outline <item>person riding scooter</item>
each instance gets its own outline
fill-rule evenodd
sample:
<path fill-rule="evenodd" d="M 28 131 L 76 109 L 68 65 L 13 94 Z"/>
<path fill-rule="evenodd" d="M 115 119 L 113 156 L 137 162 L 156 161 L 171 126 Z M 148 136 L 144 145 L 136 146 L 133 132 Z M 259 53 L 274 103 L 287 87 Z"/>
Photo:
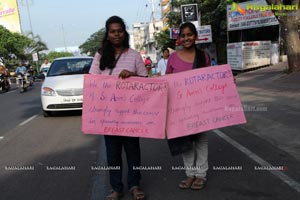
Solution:
<path fill-rule="evenodd" d="M 16 71 L 15 71 L 17 76 L 19 75 L 23 76 L 21 75 L 25 75 L 27 69 L 23 64 L 21 61 L 16 69 Z"/>
<path fill-rule="evenodd" d="M 30 86 L 32 86 L 35 80 L 35 78 L 36 74 L 34 68 L 33 70 L 33 66 L 32 66 L 28 63 L 24 64 L 26 65 L 27 71 L 27 72 L 29 75 L 30 82 Z"/>
<path fill-rule="evenodd" d="M 18 79 L 17 83 L 19 87 L 21 94 L 24 91 L 26 91 L 28 86 L 30 85 L 30 81 L 28 80 L 28 76 L 26 67 L 24 66 L 22 62 L 20 62 L 18 67 L 16 69 L 17 81 Z"/>
<path fill-rule="evenodd" d="M 2 91 L 6 91 L 7 92 L 10 88 L 10 83 L 8 75 L 9 75 L 9 74 L 5 66 L 1 63 L 0 64 L 0 88 Z"/>

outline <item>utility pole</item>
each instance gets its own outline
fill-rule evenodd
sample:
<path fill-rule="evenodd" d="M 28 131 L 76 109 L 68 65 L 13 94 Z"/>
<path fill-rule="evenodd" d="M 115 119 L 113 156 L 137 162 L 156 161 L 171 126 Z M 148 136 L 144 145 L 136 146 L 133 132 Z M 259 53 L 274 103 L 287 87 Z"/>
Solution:
<path fill-rule="evenodd" d="M 64 46 L 65 48 L 65 52 L 67 52 L 66 42 L 65 37 L 64 28 L 62 23 L 61 29 L 62 27 L 62 33 Z"/>
<path fill-rule="evenodd" d="M 28 0 L 26 0 L 26 5 L 29 19 L 30 28 L 32 37 L 33 37 L 33 31 L 31 18 L 30 11 L 29 7 Z"/>
<path fill-rule="evenodd" d="M 156 57 L 157 57 L 156 46 L 157 46 L 156 35 L 156 30 L 155 21 L 156 23 L 155 16 L 155 0 L 151 0 L 152 11 L 151 14 L 151 20 L 153 25 L 154 33 L 153 31 L 154 43 L 154 52 Z"/>
<path fill-rule="evenodd" d="M 25 7 L 26 5 L 28 16 L 30 28 L 30 32 L 32 32 L 28 35 L 31 35 L 31 39 L 34 40 L 33 28 L 32 23 L 30 11 L 29 6 L 28 0 L 26 0 Z M 37 53 L 36 68 L 38 72 L 38 64 L 39 56 L 38 52 L 36 52 Z M 21 2 L 24 7 L 24 1 L 22 0 Z M 30 3 L 32 4 L 32 0 Z"/>
<path fill-rule="evenodd" d="M 155 20 L 155 15 L 154 17 L 155 9 L 155 5 L 154 7 L 155 1 L 156 0 L 151 0 L 151 4 L 152 8 L 151 16 L 153 23 Z"/>

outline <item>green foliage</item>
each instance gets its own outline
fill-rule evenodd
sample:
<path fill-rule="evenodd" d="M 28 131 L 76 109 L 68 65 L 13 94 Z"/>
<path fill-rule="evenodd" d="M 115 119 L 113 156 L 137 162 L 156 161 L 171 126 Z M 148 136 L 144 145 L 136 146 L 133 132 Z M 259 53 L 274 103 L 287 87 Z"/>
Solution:
<path fill-rule="evenodd" d="M 14 40 L 14 49 L 15 47 L 13 54 L 15 54 L 17 58 L 21 59 L 22 60 L 26 60 L 25 48 L 32 42 L 28 37 L 21 35 L 18 33 L 12 33 Z"/>
<path fill-rule="evenodd" d="M 227 38 L 227 21 L 226 14 L 227 5 L 232 3 L 235 0 L 203 0 L 199 1 L 195 0 L 173 0 L 172 3 L 172 11 L 166 16 L 168 19 L 168 26 L 174 28 L 179 27 L 181 23 L 181 15 L 180 13 L 181 5 L 192 4 L 196 3 L 198 6 L 198 10 L 201 14 L 201 25 L 211 25 L 212 29 L 212 38 L 214 42 L 218 46 L 220 51 L 218 53 L 219 57 L 223 57 L 227 53 L 222 49 L 226 49 L 219 46 L 226 46 Z M 164 43 L 169 44 L 169 39 L 165 37 L 166 33 L 162 33 L 157 36 L 158 43 L 165 47 Z M 225 59 L 223 59 L 223 62 L 226 62 Z M 238 0 L 234 2 L 239 2 Z"/>
<path fill-rule="evenodd" d="M 198 11 L 200 11 L 201 15 L 201 24 L 204 25 L 212 24 L 212 22 L 218 22 L 218 25 L 220 25 L 220 21 L 223 26 L 222 28 L 227 28 L 223 25 L 225 20 L 225 24 L 226 26 L 226 8 L 227 4 L 229 4 L 234 1 L 232 0 L 204 0 L 200 1 L 190 0 L 175 0 L 173 1 L 172 2 L 172 7 L 174 11 L 170 12 L 167 16 L 169 20 L 169 26 L 172 27 L 179 27 L 179 26 L 181 22 L 181 16 L 180 11 L 181 5 L 190 4 L 195 4 L 195 2 L 198 6 Z"/>
<path fill-rule="evenodd" d="M 85 54 L 91 55 L 93 56 L 102 45 L 102 41 L 105 35 L 105 28 L 103 28 L 98 31 L 94 33 L 82 44 L 79 47 L 82 53 L 87 53 Z"/>
<path fill-rule="evenodd" d="M 51 51 L 47 56 L 47 57 L 51 63 L 54 59 L 58 58 L 63 57 L 73 56 L 73 54 L 69 52 L 59 52 Z"/>
<path fill-rule="evenodd" d="M 41 41 L 41 40 L 39 36 L 33 36 L 33 34 L 25 36 L 18 33 L 13 33 L 4 27 L 0 25 L 0 61 L 9 65 L 15 65 L 11 63 L 18 63 L 18 60 L 28 61 L 32 62 L 32 54 L 33 52 L 37 52 L 48 49 L 45 43 Z"/>
<path fill-rule="evenodd" d="M 197 3 L 198 7 L 199 12 L 200 10 L 201 16 L 201 25 L 211 25 L 212 27 L 213 37 L 213 41 L 219 40 L 226 40 L 226 26 L 227 28 L 226 10 L 227 4 L 231 4 L 232 0 L 204 0 L 200 1 L 188 0 L 183 0 L 179 1 L 172 1 L 172 5 L 173 9 L 178 11 L 172 11 L 166 16 L 168 19 L 168 26 L 171 27 L 179 27 L 181 23 L 181 18 L 180 9 L 181 5 Z"/>
<path fill-rule="evenodd" d="M 0 44 L 0 56 L 1 62 L 5 62 L 5 60 L 9 58 L 10 51 L 12 42 L 12 35 L 7 29 L 2 26 L 0 26 L 0 39 L 1 37 Z"/>
<path fill-rule="evenodd" d="M 164 47 L 168 47 L 174 49 L 175 47 L 175 40 L 171 39 L 170 40 L 170 36 L 169 29 L 165 29 L 167 30 L 164 30 L 157 34 L 157 42 L 158 48 L 162 49 Z"/>
<path fill-rule="evenodd" d="M 48 50 L 48 48 L 46 44 L 42 41 L 40 36 L 38 35 L 34 35 L 31 33 L 30 32 L 27 36 L 28 38 L 32 38 L 32 41 L 30 45 L 28 46 L 27 51 L 30 51 L 30 53 L 44 51 L 44 50 Z"/>
<path fill-rule="evenodd" d="M 168 13 L 166 17 L 167 19 L 168 17 L 168 20 L 167 25 L 172 28 L 179 27 L 181 22 L 181 16 L 179 12 L 174 12 L 172 11 Z"/>
<path fill-rule="evenodd" d="M 31 40 L 28 38 L 18 33 L 13 33 L 4 27 L 0 25 L 0 39 L 1 37 L 0 44 L 0 58 L 1 62 L 6 63 L 7 63 L 10 58 L 16 57 L 20 59 L 22 59 L 26 58 L 24 50 L 26 46 L 30 44 Z"/>

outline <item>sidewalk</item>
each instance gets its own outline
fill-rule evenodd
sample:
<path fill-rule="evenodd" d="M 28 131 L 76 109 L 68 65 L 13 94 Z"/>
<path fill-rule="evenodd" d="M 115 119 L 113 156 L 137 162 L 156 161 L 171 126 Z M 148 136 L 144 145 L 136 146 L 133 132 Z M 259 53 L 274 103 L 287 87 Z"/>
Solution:
<path fill-rule="evenodd" d="M 293 74 L 286 74 L 287 64 L 286 62 L 282 62 L 275 65 L 247 72 L 241 73 L 236 76 L 238 91 L 245 110 L 247 124 L 240 126 L 262 138 L 290 154 L 298 160 L 300 160 L 300 133 L 299 135 L 300 125 L 299 121 L 300 117 L 300 71 Z"/>

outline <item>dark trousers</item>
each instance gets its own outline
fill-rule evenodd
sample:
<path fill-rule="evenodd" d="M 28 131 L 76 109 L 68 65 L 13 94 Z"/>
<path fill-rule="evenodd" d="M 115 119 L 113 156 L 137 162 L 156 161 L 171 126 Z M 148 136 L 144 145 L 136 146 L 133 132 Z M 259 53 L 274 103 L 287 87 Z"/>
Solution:
<path fill-rule="evenodd" d="M 109 171 L 110 177 L 110 183 L 114 191 L 118 192 L 122 192 L 124 187 L 122 181 L 122 148 L 124 147 L 126 155 L 127 161 L 128 170 L 127 181 L 128 187 L 129 189 L 135 186 L 139 186 L 139 182 L 141 177 L 140 171 L 133 168 L 135 167 L 139 167 L 141 162 L 141 155 L 140 151 L 139 138 L 134 137 L 112 136 L 107 136 L 106 134 L 105 139 L 107 158 L 107 162 L 108 166 L 115 167 L 121 166 L 119 171 L 114 169 Z"/>

